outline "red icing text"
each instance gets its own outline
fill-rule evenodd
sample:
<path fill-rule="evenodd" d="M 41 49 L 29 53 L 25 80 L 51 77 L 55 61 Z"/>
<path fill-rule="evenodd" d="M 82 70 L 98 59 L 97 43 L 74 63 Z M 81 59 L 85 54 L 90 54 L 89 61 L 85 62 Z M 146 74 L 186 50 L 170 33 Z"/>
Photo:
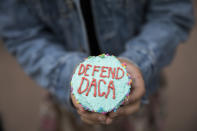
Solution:
<path fill-rule="evenodd" d="M 112 96 L 113 99 L 115 99 L 115 87 L 113 79 L 114 79 L 118 80 L 123 78 L 125 74 L 124 69 L 123 71 L 122 67 L 116 67 L 118 68 L 103 66 L 92 66 L 91 64 L 83 65 L 85 64 L 80 64 L 79 71 L 78 69 L 78 74 L 79 76 L 83 75 L 81 82 L 78 89 L 78 93 L 80 94 L 85 93 L 86 96 L 88 96 L 91 89 L 93 89 L 93 95 L 94 97 L 98 96 L 101 97 L 105 96 L 106 100 L 108 97 L 108 96 L 112 90 L 113 95 Z M 94 78 L 90 81 L 87 77 L 91 75 L 92 76 L 94 77 L 96 74 L 100 77 L 98 80 Z M 108 81 L 103 79 L 111 79 L 108 84 L 106 81 Z M 85 88 L 83 89 L 82 90 L 82 85 Z M 102 89 L 102 93 L 101 91 Z M 106 91 L 103 91 L 104 90 Z"/>

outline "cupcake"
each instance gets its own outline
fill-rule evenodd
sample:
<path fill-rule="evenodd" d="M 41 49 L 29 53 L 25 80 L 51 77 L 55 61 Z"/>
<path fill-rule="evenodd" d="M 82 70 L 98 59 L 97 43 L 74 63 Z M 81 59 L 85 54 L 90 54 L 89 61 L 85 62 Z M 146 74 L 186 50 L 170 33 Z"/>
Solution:
<path fill-rule="evenodd" d="M 83 61 L 83 62 L 78 65 L 72 77 L 71 84 L 71 92 L 76 100 L 78 104 L 82 106 L 84 110 L 89 110 L 87 111 L 102 113 L 104 114 L 108 112 L 115 111 L 120 107 L 120 105 L 124 103 L 125 98 L 129 95 L 131 88 L 132 81 L 130 76 L 129 75 L 126 70 L 126 65 L 125 63 L 121 63 L 115 56 L 110 56 L 107 54 L 101 54 L 103 55 L 95 56 L 90 56 Z"/>

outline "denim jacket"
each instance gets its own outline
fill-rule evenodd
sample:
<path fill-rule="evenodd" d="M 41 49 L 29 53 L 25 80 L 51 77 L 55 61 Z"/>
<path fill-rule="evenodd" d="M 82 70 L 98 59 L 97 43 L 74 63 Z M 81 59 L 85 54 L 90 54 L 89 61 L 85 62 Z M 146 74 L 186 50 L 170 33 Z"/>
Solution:
<path fill-rule="evenodd" d="M 86 30 L 79 2 L 79 0 L 0 0 L 0 35 L 3 40 L 6 47 L 16 58 L 26 73 L 32 77 L 38 83 L 56 96 L 60 103 L 64 104 L 67 108 L 72 110 L 70 99 L 70 81 L 75 66 L 90 54 Z M 188 0 L 92 0 L 92 11 L 94 20 L 95 30 L 101 52 L 115 55 L 119 57 L 123 57 L 135 63 L 140 69 L 144 77 L 146 88 L 146 94 L 144 100 L 152 93 L 157 90 L 160 70 L 170 63 L 173 57 L 178 44 L 186 40 L 194 22 L 192 3 Z"/>

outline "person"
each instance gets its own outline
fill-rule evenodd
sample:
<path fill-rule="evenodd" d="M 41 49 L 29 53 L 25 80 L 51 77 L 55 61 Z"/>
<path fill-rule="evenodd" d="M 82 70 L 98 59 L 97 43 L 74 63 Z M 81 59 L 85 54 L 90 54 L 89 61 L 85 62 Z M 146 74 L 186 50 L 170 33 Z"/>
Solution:
<path fill-rule="evenodd" d="M 172 60 L 178 45 L 187 39 L 194 22 L 192 2 L 188 0 L 93 0 L 53 0 L 49 1 L 43 0 L 0 0 L 0 35 L 4 42 L 5 47 L 7 47 L 8 51 L 14 55 L 26 73 L 44 88 L 47 89 L 50 95 L 47 100 L 56 100 L 55 106 L 61 107 L 59 111 L 61 121 L 55 123 L 61 123 L 67 130 L 69 126 L 78 130 L 88 129 L 101 130 L 107 129 L 108 130 L 144 130 L 149 130 L 147 126 L 151 123 L 157 123 L 157 119 L 153 119 L 154 114 L 156 109 L 151 106 L 156 107 L 154 101 L 157 101 L 160 84 L 160 75 L 163 68 L 169 64 Z M 75 101 L 70 94 L 70 82 L 72 74 L 76 65 L 80 63 L 82 60 L 90 55 L 97 55 L 101 53 L 107 53 L 112 54 L 128 64 L 128 72 L 133 74 L 135 90 L 133 94 L 127 102 L 115 112 L 112 112 L 107 115 L 98 114 L 80 110 Z M 51 130 L 59 128 L 52 121 L 48 121 L 45 129 Z M 84 122 L 94 126 L 87 126 L 74 117 L 69 116 L 73 114 Z M 113 123 L 107 127 L 103 125 Z M 154 128 L 158 130 L 162 128 Z M 135 112 L 139 113 L 136 116 Z M 99 124 L 102 124 L 98 126 L 94 125 Z M 145 118 L 140 120 L 139 118 Z M 130 119 L 133 119 L 131 123 Z"/>

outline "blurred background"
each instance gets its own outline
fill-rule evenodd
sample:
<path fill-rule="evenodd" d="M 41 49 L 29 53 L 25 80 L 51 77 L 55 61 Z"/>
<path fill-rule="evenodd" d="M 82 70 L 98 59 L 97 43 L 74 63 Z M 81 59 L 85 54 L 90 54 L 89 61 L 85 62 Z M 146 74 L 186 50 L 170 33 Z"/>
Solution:
<path fill-rule="evenodd" d="M 187 42 L 180 45 L 178 49 L 175 57 L 173 63 L 164 70 L 165 75 L 167 79 L 167 89 L 165 98 L 167 99 L 166 107 L 167 113 L 165 131 L 197 131 L 197 26 L 195 26 Z M 25 75 L 23 71 L 12 56 L 8 54 L 6 50 L 3 46 L 2 42 L 0 42 L 0 106 L 0 113 L 5 131 L 36 131 L 39 120 L 39 106 L 45 92 L 42 88 L 35 84 L 29 77 Z M 197 2 L 195 5 L 197 15 Z"/>

